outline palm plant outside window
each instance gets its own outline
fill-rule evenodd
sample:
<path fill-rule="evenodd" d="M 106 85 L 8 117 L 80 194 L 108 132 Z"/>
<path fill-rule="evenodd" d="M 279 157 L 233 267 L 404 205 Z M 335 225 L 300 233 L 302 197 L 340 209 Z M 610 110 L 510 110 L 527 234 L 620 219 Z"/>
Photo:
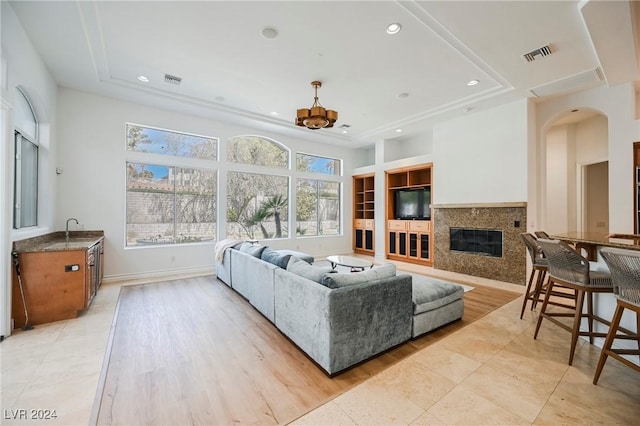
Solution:
<path fill-rule="evenodd" d="M 242 170 L 227 172 L 227 236 L 240 239 L 273 239 L 288 237 L 289 185 L 289 177 L 281 174 L 283 169 L 289 169 L 289 150 L 277 142 L 258 136 L 240 136 L 229 139 L 227 147 L 227 158 L 229 163 L 250 165 L 249 170 L 264 170 L 266 173 L 253 173 Z"/>

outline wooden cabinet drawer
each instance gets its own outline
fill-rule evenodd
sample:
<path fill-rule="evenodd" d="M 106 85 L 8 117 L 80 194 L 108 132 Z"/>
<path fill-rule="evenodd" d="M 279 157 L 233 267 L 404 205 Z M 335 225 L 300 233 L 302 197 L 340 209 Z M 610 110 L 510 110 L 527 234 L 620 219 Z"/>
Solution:
<path fill-rule="evenodd" d="M 416 232 L 429 232 L 430 230 L 430 221 L 412 221 L 410 222 L 409 223 L 409 231 Z"/>
<path fill-rule="evenodd" d="M 364 228 L 366 220 L 364 219 L 354 219 L 354 228 Z"/>
<path fill-rule="evenodd" d="M 393 220 L 389 220 L 388 223 L 388 229 L 391 231 L 403 231 L 407 229 L 406 224 L 408 223 L 405 221 Z"/>
<path fill-rule="evenodd" d="M 375 224 L 375 220 L 373 219 L 365 219 L 364 222 L 364 227 L 367 229 L 374 229 Z"/>

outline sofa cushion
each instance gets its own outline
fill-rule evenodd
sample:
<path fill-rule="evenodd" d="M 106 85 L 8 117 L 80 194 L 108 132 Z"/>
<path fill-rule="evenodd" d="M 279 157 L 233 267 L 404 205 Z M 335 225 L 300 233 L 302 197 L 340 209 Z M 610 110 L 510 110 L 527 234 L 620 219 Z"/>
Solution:
<path fill-rule="evenodd" d="M 232 247 L 232 249 L 239 250 L 243 245 L 248 244 L 250 244 L 245 241 L 240 240 L 235 244 Z"/>
<path fill-rule="evenodd" d="M 275 250 L 284 255 L 289 255 L 297 257 L 299 259 L 303 260 L 309 264 L 313 264 L 314 260 L 314 257 L 308 254 L 293 250 L 282 249 L 280 250 Z"/>
<path fill-rule="evenodd" d="M 448 304 L 463 297 L 464 292 L 464 288 L 458 285 L 433 279 L 423 280 L 414 278 L 412 285 L 412 294 L 414 315 L 420 313 L 427 312 Z"/>
<path fill-rule="evenodd" d="M 396 275 L 396 264 L 388 263 L 383 265 L 374 267 L 363 272 L 341 273 L 328 273 L 323 276 L 321 283 L 327 287 L 332 288 L 337 288 L 344 287 L 360 283 L 391 277 Z"/>
<path fill-rule="evenodd" d="M 261 258 L 261 255 L 266 246 L 261 245 L 257 245 L 250 243 L 245 242 L 240 246 L 239 251 L 242 252 L 249 254 L 257 258 Z"/>
<path fill-rule="evenodd" d="M 323 276 L 332 270 L 329 266 L 324 267 L 320 267 L 311 265 L 305 261 L 298 258 L 294 256 L 291 256 L 287 265 L 286 270 L 295 274 L 321 284 Z"/>
<path fill-rule="evenodd" d="M 283 269 L 286 269 L 291 256 L 290 254 L 282 254 L 277 251 L 267 247 L 263 250 L 260 258 L 265 261 L 275 265 Z"/>

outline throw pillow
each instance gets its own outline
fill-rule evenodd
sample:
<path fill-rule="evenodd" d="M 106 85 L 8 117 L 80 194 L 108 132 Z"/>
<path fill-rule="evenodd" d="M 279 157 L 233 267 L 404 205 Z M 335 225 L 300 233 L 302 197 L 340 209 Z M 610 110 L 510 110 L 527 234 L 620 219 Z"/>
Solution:
<path fill-rule="evenodd" d="M 396 264 L 388 263 L 360 272 L 345 273 L 333 274 L 325 274 L 320 283 L 330 288 L 339 288 L 370 281 L 391 277 L 396 275 Z"/>
<path fill-rule="evenodd" d="M 249 254 L 257 258 L 260 258 L 263 251 L 266 247 L 267 246 L 260 245 L 256 245 L 249 243 L 245 243 L 240 247 L 239 251 L 242 252 Z"/>
<path fill-rule="evenodd" d="M 286 270 L 295 274 L 303 277 L 318 283 L 320 283 L 324 275 L 332 269 L 328 266 L 324 267 L 320 267 L 311 265 L 304 261 L 292 255 L 287 265 Z"/>
<path fill-rule="evenodd" d="M 292 256 L 287 254 L 282 254 L 275 250 L 273 250 L 268 247 L 266 247 L 263 251 L 261 255 L 262 260 L 273 264 L 285 270 L 289 261 Z"/>

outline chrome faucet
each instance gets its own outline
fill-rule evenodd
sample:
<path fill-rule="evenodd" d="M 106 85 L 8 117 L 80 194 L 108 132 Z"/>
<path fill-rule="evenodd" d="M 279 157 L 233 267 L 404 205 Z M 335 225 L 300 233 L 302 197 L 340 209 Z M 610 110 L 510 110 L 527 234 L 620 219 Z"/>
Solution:
<path fill-rule="evenodd" d="M 74 218 L 69 218 L 66 222 L 65 240 L 68 242 L 69 240 L 69 222 L 71 221 L 75 221 L 77 226 L 79 224 L 78 220 Z"/>

